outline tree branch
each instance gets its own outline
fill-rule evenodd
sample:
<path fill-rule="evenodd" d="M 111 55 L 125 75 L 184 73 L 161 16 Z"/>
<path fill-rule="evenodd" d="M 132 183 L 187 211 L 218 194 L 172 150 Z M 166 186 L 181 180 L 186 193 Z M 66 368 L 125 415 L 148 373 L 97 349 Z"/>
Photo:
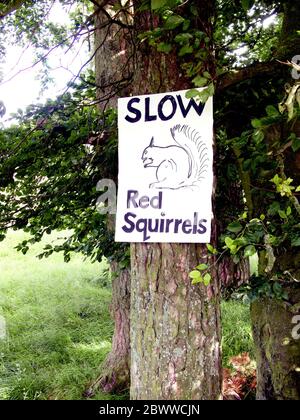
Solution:
<path fill-rule="evenodd" d="M 7 1 L 1 1 L 0 4 L 0 20 L 4 19 L 6 16 L 12 13 L 21 7 L 25 1 L 25 0 L 12 0 Z"/>
<path fill-rule="evenodd" d="M 255 63 L 254 65 L 229 72 L 224 75 L 220 77 L 218 85 L 218 91 L 221 92 L 227 88 L 231 87 L 242 82 L 246 80 L 252 79 L 262 74 L 274 74 L 278 72 L 279 67 L 279 63 L 276 61 L 270 61 L 272 62 L 260 63 Z"/>

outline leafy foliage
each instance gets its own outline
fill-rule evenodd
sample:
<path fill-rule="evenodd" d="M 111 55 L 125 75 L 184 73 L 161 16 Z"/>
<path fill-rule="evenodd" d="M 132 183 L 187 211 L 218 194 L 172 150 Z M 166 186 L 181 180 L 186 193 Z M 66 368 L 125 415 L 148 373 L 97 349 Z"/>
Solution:
<path fill-rule="evenodd" d="M 117 147 L 116 114 L 112 109 L 102 116 L 95 105 L 90 105 L 95 93 L 89 83 L 83 82 L 75 87 L 73 95 L 67 94 L 55 101 L 48 101 L 45 105 L 29 107 L 25 115 L 20 112 L 17 116 L 19 124 L 2 131 L 0 135 L 0 177 L 1 181 L 0 202 L 0 233 L 3 240 L 8 229 L 22 229 L 32 235 L 32 239 L 21 242 L 18 249 L 26 254 L 30 245 L 41 240 L 44 234 L 56 230 L 70 229 L 74 233 L 60 246 L 47 245 L 42 256 L 49 256 L 54 252 L 63 251 L 67 262 L 70 258 L 70 253 L 74 251 L 83 253 L 94 260 L 101 261 L 103 255 L 126 262 L 128 253 L 121 247 L 115 244 L 113 236 L 107 227 L 107 219 L 97 211 L 97 200 L 99 193 L 96 189 L 97 181 L 109 177 L 117 178 Z M 94 76 L 90 74 L 88 79 Z"/>
<path fill-rule="evenodd" d="M 278 64 L 275 59 L 290 60 L 299 43 L 298 26 L 295 17 L 299 11 L 296 6 L 291 9 L 289 0 L 278 1 L 238 0 L 207 2 L 203 8 L 199 2 L 178 0 L 147 0 L 138 2 L 136 13 L 148 12 L 155 23 L 152 30 L 144 32 L 134 28 L 138 35 L 136 41 L 163 54 L 173 54 L 182 67 L 182 76 L 193 86 L 188 95 L 205 102 L 209 96 L 216 95 L 215 109 L 217 150 L 218 156 L 216 168 L 219 181 L 216 204 L 219 229 L 221 233 L 219 259 L 228 252 L 236 263 L 257 253 L 260 261 L 260 276 L 267 282 L 283 284 L 299 279 L 300 269 L 299 246 L 300 241 L 299 224 L 300 208 L 298 198 L 300 181 L 299 168 L 299 83 L 291 80 L 289 67 Z M 96 108 L 87 104 L 95 94 L 93 81 L 89 79 L 86 84 L 78 86 L 72 97 L 67 95 L 40 107 L 34 107 L 25 114 L 18 116 L 20 124 L 2 132 L 0 136 L 1 162 L 0 229 L 3 236 L 7 228 L 23 228 L 31 232 L 34 242 L 49 230 L 74 227 L 74 238 L 63 246 L 66 259 L 70 250 L 80 250 L 98 260 L 103 253 L 108 256 L 116 255 L 121 261 L 127 253 L 115 245 L 106 227 L 106 220 L 96 212 L 96 182 L 103 177 L 116 178 L 116 114 L 111 110 L 101 117 Z M 25 44 L 29 40 L 39 53 L 59 42 L 69 45 L 68 36 L 70 32 L 49 24 L 40 25 L 49 2 L 45 0 L 29 8 L 24 6 L 0 22 L 7 30 L 2 32 L 2 46 L 8 38 Z M 93 24 L 92 1 L 77 1 L 77 10 L 73 13 L 71 33 L 81 36 L 86 23 L 89 32 Z M 194 283 L 210 284 L 209 267 L 205 268 L 198 266 L 191 275 Z M 45 255 L 50 255 L 54 250 L 50 247 L 45 250 Z M 25 253 L 29 244 L 24 243 L 20 247 Z M 231 81 L 222 87 L 222 81 Z M 84 13 L 79 13 L 80 7 L 84 8 Z M 70 5 L 69 0 L 61 4 Z"/>

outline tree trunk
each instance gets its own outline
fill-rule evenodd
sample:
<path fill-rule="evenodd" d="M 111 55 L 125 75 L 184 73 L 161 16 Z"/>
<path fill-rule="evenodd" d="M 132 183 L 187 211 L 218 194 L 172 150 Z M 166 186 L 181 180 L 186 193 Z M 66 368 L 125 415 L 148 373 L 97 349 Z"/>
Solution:
<path fill-rule="evenodd" d="M 149 245 L 137 244 L 132 246 L 131 326 L 131 346 L 132 350 L 131 373 L 131 398 L 141 400 L 184 400 L 219 399 L 221 395 L 221 378 L 219 288 L 216 272 L 212 274 L 214 279 L 210 287 L 192 286 L 189 277 L 190 270 L 201 262 L 208 262 L 207 252 L 202 246 L 173 244 Z"/>
<path fill-rule="evenodd" d="M 132 10 L 128 7 L 125 12 L 114 12 L 113 5 L 120 2 L 117 0 L 104 1 L 99 3 L 106 4 L 99 9 L 98 8 L 96 17 L 95 46 L 95 70 L 97 90 L 97 98 L 99 102 L 99 106 L 102 111 L 108 108 L 117 108 L 117 98 L 123 96 L 129 96 L 131 92 L 131 88 L 130 83 L 133 76 L 132 58 L 133 52 L 133 47 L 131 38 Z M 112 23 L 115 21 L 121 22 L 119 23 Z"/>
<path fill-rule="evenodd" d="M 117 95 L 126 95 L 130 93 L 129 83 L 132 76 L 131 71 L 131 49 L 128 40 L 128 29 L 109 21 L 109 16 L 116 18 L 112 7 L 116 0 L 110 0 L 102 10 L 97 10 L 95 40 L 95 67 L 98 105 L 100 110 L 105 111 L 108 107 L 117 108 Z M 111 262 L 111 271 L 117 274 L 112 283 L 112 294 L 111 315 L 115 322 L 114 332 L 111 351 L 101 368 L 101 375 L 86 393 L 91 396 L 98 388 L 105 392 L 119 392 L 129 389 L 130 379 L 130 269 L 120 269 L 118 262 Z M 124 14 L 118 14 L 117 19 L 125 25 L 131 25 L 130 9 Z M 114 217 L 108 216 L 107 226 L 109 230 L 114 230 Z M 107 174 L 107 178 L 115 178 L 114 174 Z"/>
<path fill-rule="evenodd" d="M 221 286 L 222 292 L 228 292 L 232 291 L 249 282 L 250 274 L 250 266 L 249 259 L 244 259 L 237 264 L 234 263 L 231 256 L 226 256 L 219 262 L 218 267 L 218 274 Z"/>
<path fill-rule="evenodd" d="M 219 399 L 221 395 L 221 381 L 219 282 L 216 269 L 211 269 L 212 283 L 207 288 L 202 285 L 192 286 L 188 273 L 201 262 L 214 265 L 215 257 L 209 256 L 206 246 L 200 245 L 165 244 L 133 244 L 131 250 L 131 400 L 164 400 Z M 176 53 L 160 54 L 144 43 L 137 53 L 134 86 L 134 94 L 160 93 L 188 88 L 189 84 L 183 76 Z M 147 13 L 141 13 L 136 16 L 136 28 L 143 33 L 159 24 L 157 18 Z M 212 231 L 216 232 L 215 223 Z M 204 10 L 208 10 L 206 2 Z"/>
<path fill-rule="evenodd" d="M 252 304 L 251 310 L 251 314 L 253 329 L 253 335 L 256 348 L 257 372 L 258 375 L 257 400 L 300 400 L 300 337 L 292 333 L 296 326 L 293 322 L 296 314 L 300 312 L 300 293 L 299 288 L 297 291 L 289 289 L 290 304 L 272 299 L 261 299 Z"/>
<path fill-rule="evenodd" d="M 127 269 L 122 269 L 112 283 L 112 294 L 111 315 L 115 322 L 114 333 L 112 344 L 112 350 L 101 367 L 101 375 L 88 391 L 89 395 L 93 394 L 99 388 L 105 392 L 112 393 L 110 392 L 119 393 L 129 389 L 130 369 L 130 271 Z M 117 271 L 119 268 L 117 263 L 111 263 L 112 271 Z"/>
<path fill-rule="evenodd" d="M 299 278 L 300 272 L 300 256 L 295 254 L 295 248 L 291 248 L 287 241 L 279 252 L 277 251 L 276 265 L 273 271 L 274 277 L 277 272 L 287 273 L 287 284 L 283 286 L 289 297 L 287 301 L 281 301 L 267 298 L 259 299 L 252 304 L 251 309 L 252 326 L 257 358 L 257 400 L 300 400 L 300 337 L 293 336 L 294 319 L 300 312 L 300 296 L 299 283 L 293 282 L 294 287 L 288 286 L 289 276 L 291 272 L 295 278 Z M 283 60 L 292 60 L 293 56 L 299 54 L 300 48 L 300 42 L 298 34 L 300 14 L 299 3 L 289 0 L 282 1 L 284 14 L 282 30 L 275 58 Z M 297 153 L 287 150 L 284 157 L 287 174 L 297 182 L 299 178 L 299 166 L 297 162 L 298 157 Z M 282 126 L 271 129 L 265 132 L 267 141 L 271 144 L 282 144 L 289 135 Z M 254 198 L 254 214 L 260 214 L 262 205 L 265 205 L 263 197 L 258 196 Z M 264 258 L 260 255 L 259 264 L 259 271 L 262 276 L 266 275 L 265 271 L 266 265 Z M 262 187 L 268 188 L 271 176 L 269 176 Z M 297 127 L 297 123 L 294 123 L 294 131 Z"/>

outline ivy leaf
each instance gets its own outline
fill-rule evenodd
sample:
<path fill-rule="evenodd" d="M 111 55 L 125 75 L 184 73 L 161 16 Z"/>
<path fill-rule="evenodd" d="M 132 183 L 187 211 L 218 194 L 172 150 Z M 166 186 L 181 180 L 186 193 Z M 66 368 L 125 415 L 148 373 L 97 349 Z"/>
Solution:
<path fill-rule="evenodd" d="M 232 238 L 228 237 L 225 238 L 225 243 L 228 248 L 231 249 L 233 245 L 234 242 Z"/>
<path fill-rule="evenodd" d="M 196 270 L 193 271 L 189 274 L 191 275 L 189 275 L 192 280 L 192 285 L 196 285 L 203 282 L 203 278 L 200 272 Z"/>
<path fill-rule="evenodd" d="M 219 252 L 210 244 L 206 244 L 206 246 L 208 250 L 211 254 L 215 255 Z"/>
<path fill-rule="evenodd" d="M 199 96 L 200 94 L 199 90 L 195 89 L 190 89 L 186 94 L 186 98 L 189 99 L 194 98 Z"/>
<path fill-rule="evenodd" d="M 183 33 L 176 35 L 175 40 L 175 42 L 176 42 L 180 44 L 188 44 L 191 38 L 193 38 L 193 36 L 191 34 L 187 33 Z"/>
<path fill-rule="evenodd" d="M 188 45 L 184 46 L 180 49 L 180 50 L 178 54 L 180 56 L 182 56 L 193 53 L 194 50 L 192 46 Z"/>
<path fill-rule="evenodd" d="M 201 265 L 197 266 L 197 269 L 201 271 L 207 270 L 208 269 L 208 265 L 204 264 L 199 264 Z"/>
<path fill-rule="evenodd" d="M 250 245 L 246 247 L 244 251 L 244 257 L 247 258 L 251 257 L 256 254 L 256 250 L 255 246 L 251 245 Z"/>
<path fill-rule="evenodd" d="M 262 130 L 256 130 L 253 135 L 253 140 L 257 143 L 259 144 L 260 143 L 263 141 L 265 136 Z"/>
<path fill-rule="evenodd" d="M 207 275 L 206 273 L 203 279 L 204 285 L 207 286 L 211 283 L 211 276 L 208 272 Z"/>
<path fill-rule="evenodd" d="M 172 49 L 172 45 L 171 44 L 167 44 L 162 42 L 158 44 L 157 49 L 159 52 L 166 53 L 166 54 L 170 53 Z"/>
<path fill-rule="evenodd" d="M 267 105 L 266 111 L 268 116 L 273 117 L 279 116 L 280 114 L 278 110 L 275 106 L 271 105 L 269 105 L 268 107 Z"/>
<path fill-rule="evenodd" d="M 239 233 L 243 230 L 243 226 L 238 222 L 234 222 L 230 224 L 227 228 L 227 230 L 233 233 Z"/>
<path fill-rule="evenodd" d="M 279 216 L 283 219 L 287 219 L 287 213 L 286 215 L 285 211 L 281 210 L 278 211 Z"/>
<path fill-rule="evenodd" d="M 241 4 L 245 12 L 249 12 L 247 11 L 250 10 L 254 4 L 254 0 L 241 0 Z"/>
<path fill-rule="evenodd" d="M 253 119 L 251 122 L 251 123 L 254 129 L 255 128 L 261 128 L 263 125 L 261 120 L 259 119 Z"/>
<path fill-rule="evenodd" d="M 300 236 L 296 237 L 294 237 L 291 241 L 291 245 L 294 247 L 300 247 Z"/>
<path fill-rule="evenodd" d="M 300 139 L 299 137 L 295 137 L 297 138 L 294 138 L 292 145 L 292 149 L 295 153 L 296 152 L 300 149 Z"/>
<path fill-rule="evenodd" d="M 176 28 L 183 23 L 185 19 L 182 17 L 178 15 L 171 15 L 166 21 L 164 25 L 165 29 L 170 30 L 172 30 Z"/>
<path fill-rule="evenodd" d="M 201 273 L 197 270 L 193 270 L 195 271 L 190 272 L 189 277 L 194 280 L 196 280 L 200 278 L 201 277 Z"/>
<path fill-rule="evenodd" d="M 151 0 L 151 6 L 152 10 L 156 10 L 161 8 L 168 4 L 168 0 Z"/>
<path fill-rule="evenodd" d="M 207 85 L 208 79 L 204 77 L 198 76 L 193 79 L 193 83 L 198 87 L 203 87 Z"/>

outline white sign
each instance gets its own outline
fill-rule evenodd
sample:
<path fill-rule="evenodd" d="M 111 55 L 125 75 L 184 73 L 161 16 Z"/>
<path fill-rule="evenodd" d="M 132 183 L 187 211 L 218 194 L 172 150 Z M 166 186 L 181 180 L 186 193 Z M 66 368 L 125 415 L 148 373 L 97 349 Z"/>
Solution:
<path fill-rule="evenodd" d="M 211 234 L 213 173 L 213 102 L 211 97 L 205 105 L 195 100 L 186 98 L 186 91 L 119 99 L 119 183 L 116 228 L 116 242 L 175 243 L 210 243 Z"/>

